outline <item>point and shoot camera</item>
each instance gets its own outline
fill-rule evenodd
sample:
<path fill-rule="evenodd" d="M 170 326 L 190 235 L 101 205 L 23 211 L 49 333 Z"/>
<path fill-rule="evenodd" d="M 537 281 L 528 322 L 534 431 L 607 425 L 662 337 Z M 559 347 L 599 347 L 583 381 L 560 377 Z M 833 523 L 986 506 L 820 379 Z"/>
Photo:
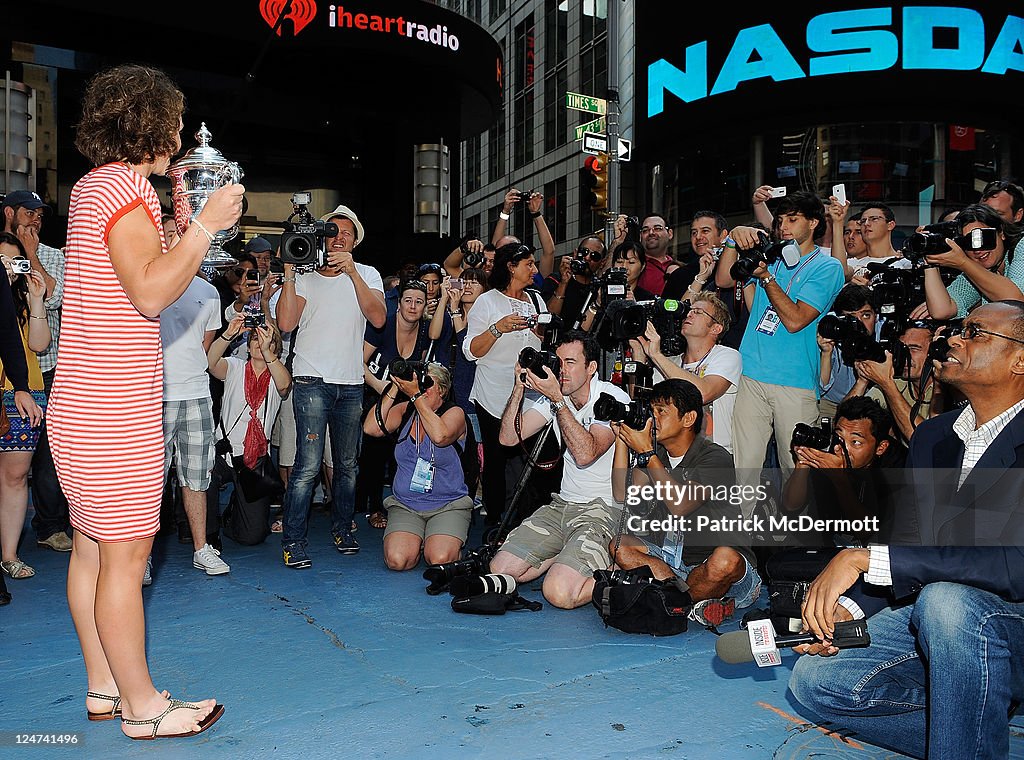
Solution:
<path fill-rule="evenodd" d="M 13 258 L 7 259 L 9 263 L 11 273 L 15 275 L 25 275 L 32 271 L 31 262 L 26 258 L 18 256 Z"/>
<path fill-rule="evenodd" d="M 307 209 L 312 197 L 310 193 L 297 192 L 292 195 L 293 212 L 285 222 L 286 229 L 281 238 L 281 262 L 295 265 L 296 269 L 301 272 L 313 271 L 326 265 L 327 254 L 326 249 L 326 239 L 336 237 L 339 229 L 335 223 L 316 220 Z"/>
<path fill-rule="evenodd" d="M 759 242 L 752 248 L 738 252 L 738 257 L 730 270 L 730 275 L 735 281 L 744 282 L 752 277 L 755 270 L 762 264 L 768 266 L 782 259 L 787 267 L 793 267 L 798 263 L 801 256 L 800 248 L 795 241 L 787 240 L 772 242 L 767 234 L 759 231 Z"/>
<path fill-rule="evenodd" d="M 944 253 L 951 250 L 946 242 L 947 238 L 952 239 L 963 251 L 986 251 L 994 249 L 997 243 L 997 231 L 992 228 L 979 228 L 958 236 L 959 229 L 956 220 L 923 226 L 922 232 L 916 232 L 908 237 L 901 250 L 905 258 L 917 264 L 927 256 Z"/>

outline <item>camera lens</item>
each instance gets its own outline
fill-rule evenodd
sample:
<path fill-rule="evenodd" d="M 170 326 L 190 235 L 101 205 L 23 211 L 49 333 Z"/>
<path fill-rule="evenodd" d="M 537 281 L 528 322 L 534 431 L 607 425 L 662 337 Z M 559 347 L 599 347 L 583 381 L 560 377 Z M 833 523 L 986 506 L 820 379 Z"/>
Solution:
<path fill-rule="evenodd" d="M 286 253 L 288 257 L 294 260 L 305 260 L 312 252 L 308 239 L 302 236 L 297 236 L 289 239 L 286 244 Z"/>

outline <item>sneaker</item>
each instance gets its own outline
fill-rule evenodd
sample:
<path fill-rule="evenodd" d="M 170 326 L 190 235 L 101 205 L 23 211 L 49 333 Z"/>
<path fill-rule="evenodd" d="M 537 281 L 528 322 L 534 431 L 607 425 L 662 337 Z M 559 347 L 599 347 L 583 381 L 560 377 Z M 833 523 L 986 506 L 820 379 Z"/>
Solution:
<path fill-rule="evenodd" d="M 360 548 L 358 542 L 349 534 L 334 534 L 334 545 L 340 554 L 350 555 L 358 553 Z"/>
<path fill-rule="evenodd" d="M 202 548 L 194 553 L 193 558 L 193 566 L 198 569 L 204 570 L 207 575 L 215 576 L 229 573 L 230 568 L 220 557 L 220 552 L 208 544 L 205 544 Z"/>
<path fill-rule="evenodd" d="M 61 531 L 53 534 L 44 540 L 37 540 L 37 546 L 51 549 L 58 552 L 71 552 L 73 544 L 71 538 L 65 532 Z"/>
<path fill-rule="evenodd" d="M 151 585 L 153 581 L 152 574 L 152 556 L 150 555 L 147 559 L 146 566 L 142 583 L 142 587 L 147 587 Z"/>
<path fill-rule="evenodd" d="M 294 569 L 303 569 L 310 568 L 313 563 L 306 552 L 305 547 L 299 544 L 289 544 L 283 546 L 283 557 L 285 566 Z"/>
<path fill-rule="evenodd" d="M 689 614 L 689 619 L 707 628 L 713 628 L 719 626 L 725 620 L 732 617 L 735 612 L 735 600 L 729 596 L 719 599 L 714 598 L 695 602 Z"/>

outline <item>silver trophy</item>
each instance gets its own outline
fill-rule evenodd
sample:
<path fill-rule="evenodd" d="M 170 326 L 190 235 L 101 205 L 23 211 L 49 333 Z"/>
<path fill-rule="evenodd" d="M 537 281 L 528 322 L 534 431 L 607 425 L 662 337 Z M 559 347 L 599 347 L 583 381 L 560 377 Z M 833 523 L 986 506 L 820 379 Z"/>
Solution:
<path fill-rule="evenodd" d="M 221 152 L 209 145 L 212 137 L 204 122 L 195 136 L 200 145 L 190 150 L 170 167 L 168 174 L 172 182 L 172 199 L 177 230 L 179 235 L 183 235 L 191 222 L 201 211 L 211 194 L 224 185 L 238 183 L 244 174 L 238 163 L 226 160 Z M 223 250 L 223 245 L 235 238 L 239 231 L 237 223 L 229 229 L 217 231 L 202 264 L 203 269 L 217 269 L 235 265 L 237 261 Z"/>

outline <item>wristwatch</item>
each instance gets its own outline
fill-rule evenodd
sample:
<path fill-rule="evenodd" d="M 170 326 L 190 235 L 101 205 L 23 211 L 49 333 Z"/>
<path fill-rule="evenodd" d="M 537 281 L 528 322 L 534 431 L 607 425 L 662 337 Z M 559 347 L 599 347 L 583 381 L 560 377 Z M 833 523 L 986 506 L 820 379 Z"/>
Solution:
<path fill-rule="evenodd" d="M 770 273 L 765 277 L 759 279 L 759 281 L 762 287 L 767 287 L 767 285 L 775 281 L 776 277 Z"/>
<path fill-rule="evenodd" d="M 496 323 L 488 327 L 488 331 L 496 338 L 500 338 L 503 334 L 497 327 Z"/>
<path fill-rule="evenodd" d="M 635 456 L 635 467 L 643 469 L 647 467 L 652 457 L 656 455 L 655 450 L 649 450 L 644 452 L 638 453 Z"/>
<path fill-rule="evenodd" d="M 557 402 L 551 402 L 551 409 L 552 415 L 556 415 L 558 411 L 566 407 L 566 403 L 564 399 Z"/>

